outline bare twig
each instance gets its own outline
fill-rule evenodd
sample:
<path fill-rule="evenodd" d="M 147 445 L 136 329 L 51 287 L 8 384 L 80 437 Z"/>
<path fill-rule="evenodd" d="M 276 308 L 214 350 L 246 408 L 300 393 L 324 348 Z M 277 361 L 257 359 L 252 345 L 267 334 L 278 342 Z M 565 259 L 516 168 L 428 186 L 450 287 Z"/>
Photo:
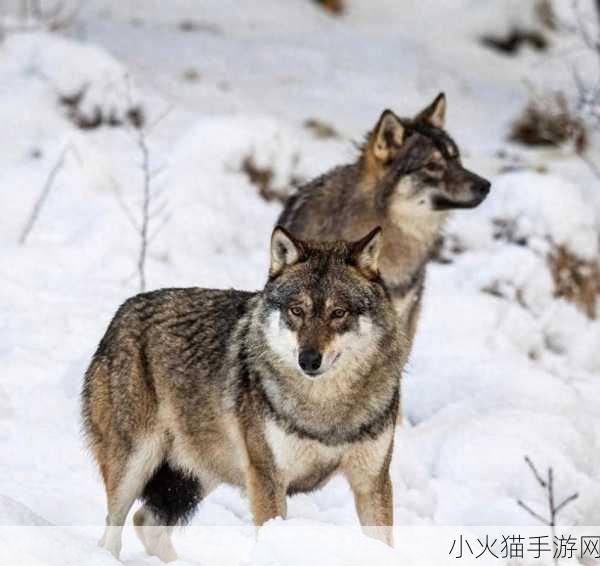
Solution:
<path fill-rule="evenodd" d="M 51 191 L 58 174 L 63 167 L 65 162 L 66 156 L 70 148 L 70 144 L 66 144 L 59 154 L 58 158 L 49 173 L 47 177 L 41 192 L 35 202 L 29 217 L 23 229 L 19 238 L 19 244 L 24 245 L 39 216 L 42 209 Z"/>
<path fill-rule="evenodd" d="M 547 524 L 547 520 L 543 517 L 534 511 L 521 500 L 517 500 L 517 504 L 525 510 L 531 515 L 542 523 Z"/>
<path fill-rule="evenodd" d="M 570 56 L 564 57 L 571 75 L 574 94 L 571 98 L 572 107 L 577 114 L 579 122 L 584 126 L 581 131 L 583 136 L 580 144 L 576 143 L 576 152 L 595 177 L 600 179 L 600 167 L 589 157 L 582 155 L 589 137 L 585 133 L 593 130 L 600 131 L 600 0 L 571 0 L 571 13 L 574 20 L 559 19 L 555 20 L 556 29 L 570 35 L 578 45 L 578 52 L 588 53 L 595 67 L 595 71 L 586 68 L 585 72 L 578 68 L 577 60 Z"/>
<path fill-rule="evenodd" d="M 165 212 L 166 202 L 161 203 L 157 201 L 161 191 L 153 186 L 156 179 L 165 169 L 161 166 L 153 166 L 150 153 L 149 136 L 154 127 L 168 114 L 169 109 L 152 124 L 146 124 L 144 120 L 131 120 L 125 122 L 131 134 L 140 154 L 140 160 L 137 164 L 141 171 L 142 177 L 142 195 L 140 215 L 140 219 L 136 220 L 129 207 L 118 197 L 119 204 L 139 236 L 139 250 L 136 265 L 140 291 L 145 291 L 147 282 L 146 269 L 149 250 L 150 245 L 164 227 L 170 217 Z M 131 85 L 130 78 L 127 74 L 125 78 L 126 84 L 126 94 L 129 107 L 134 108 L 131 92 Z M 158 226 L 153 226 L 154 220 L 158 220 Z"/>
<path fill-rule="evenodd" d="M 578 498 L 579 494 L 575 493 L 565 498 L 560 504 L 556 505 L 555 501 L 554 484 L 554 470 L 550 467 L 547 472 L 547 479 L 544 480 L 529 457 L 525 456 L 525 461 L 537 481 L 546 492 L 548 500 L 548 510 L 549 516 L 546 518 L 534 511 L 522 501 L 518 499 L 517 503 L 529 513 L 544 524 L 552 527 L 556 525 L 556 519 L 559 513 L 571 502 Z"/>
<path fill-rule="evenodd" d="M 547 479 L 544 480 L 529 457 L 525 456 L 525 461 L 540 486 L 545 489 L 548 501 L 548 516 L 547 518 L 533 510 L 521 500 L 516 501 L 518 505 L 529 513 L 529 514 L 542 523 L 550 527 L 552 535 L 552 540 L 556 540 L 556 520 L 558 515 L 568 504 L 577 499 L 579 495 L 577 492 L 565 498 L 560 504 L 556 505 L 555 501 L 554 484 L 554 473 L 551 467 L 547 470 Z M 557 556 L 555 554 L 553 563 L 558 564 Z"/>
<path fill-rule="evenodd" d="M 563 500 L 560 504 L 556 506 L 555 512 L 555 516 L 556 515 L 568 504 L 578 498 L 579 494 L 578 493 L 574 493 Z"/>
<path fill-rule="evenodd" d="M 138 259 L 138 273 L 140 285 L 140 290 L 144 291 L 146 287 L 146 273 L 145 271 L 148 245 L 149 214 L 151 195 L 151 178 L 149 152 L 144 130 L 145 129 L 139 128 L 138 146 L 142 156 L 143 191 L 142 206 L 142 215 L 140 228 L 139 232 L 140 236 L 140 249 Z"/>
<path fill-rule="evenodd" d="M 548 479 L 547 483 L 548 489 L 547 488 L 548 496 L 548 504 L 550 515 L 550 524 L 553 528 L 556 524 L 556 510 L 554 498 L 553 472 L 554 470 L 550 467 L 548 470 Z"/>
<path fill-rule="evenodd" d="M 525 456 L 525 461 L 531 470 L 534 476 L 538 482 L 541 486 L 541 487 L 546 488 L 547 486 L 546 482 L 544 481 L 531 460 L 528 456 Z"/>

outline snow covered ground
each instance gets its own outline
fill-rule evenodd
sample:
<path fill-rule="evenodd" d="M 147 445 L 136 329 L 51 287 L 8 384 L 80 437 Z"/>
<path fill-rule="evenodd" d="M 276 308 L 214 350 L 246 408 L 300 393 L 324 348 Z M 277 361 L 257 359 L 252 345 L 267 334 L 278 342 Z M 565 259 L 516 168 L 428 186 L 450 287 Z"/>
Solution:
<path fill-rule="evenodd" d="M 448 128 L 462 148 L 467 166 L 493 180 L 492 194 L 478 210 L 455 213 L 447 234 L 461 249 L 448 264 L 432 263 L 417 342 L 402 385 L 406 423 L 399 431 L 392 465 L 396 523 L 405 526 L 533 525 L 536 521 L 515 503 L 519 498 L 543 513 L 547 500 L 522 459 L 528 454 L 541 470 L 553 466 L 558 498 L 577 491 L 581 496 L 560 515 L 562 524 L 600 525 L 600 322 L 590 320 L 572 304 L 556 298 L 546 255 L 559 244 L 584 261 L 599 257 L 600 195 L 597 181 L 570 149 L 531 151 L 506 143 L 508 127 L 528 99 L 525 78 L 558 88 L 569 80 L 557 46 L 543 54 L 527 51 L 508 59 L 482 47 L 476 39 L 485 31 L 504 32 L 514 21 L 532 18 L 521 2 L 466 0 L 439 2 L 350 0 L 348 13 L 336 20 L 306 0 L 87 1 L 68 34 L 9 33 L 0 46 L 0 216 L 0 564 L 114 564 L 112 557 L 94 545 L 106 513 L 102 484 L 80 437 L 78 396 L 85 367 L 118 303 L 139 290 L 136 269 L 139 242 L 132 223 L 139 222 L 142 192 L 141 156 L 133 130 L 122 125 L 81 130 L 68 118 L 69 108 L 84 118 L 123 122 L 131 106 L 141 105 L 146 113 L 154 197 L 147 288 L 189 285 L 259 289 L 266 277 L 268 240 L 281 205 L 265 201 L 242 169 L 247 159 L 274 172 L 273 187 L 283 191 L 293 178 L 308 179 L 355 156 L 354 144 L 388 106 L 403 115 L 418 111 L 442 89 L 448 96 Z M 288 530 L 268 525 L 256 539 L 246 503 L 234 489 L 220 488 L 204 502 L 190 527 L 174 536 L 183 563 L 265 565 L 399 563 L 401 556 L 430 562 L 399 542 L 396 552 L 356 534 L 357 520 L 350 491 L 342 479 L 335 479 L 321 491 L 290 500 Z M 18 242 L 47 177 L 64 152 L 64 163 L 24 244 Z M 122 556 L 130 564 L 156 564 L 127 531 Z M 335 138 L 319 138 L 303 124 L 308 119 L 324 121 L 339 133 Z M 347 526 L 336 531 L 307 529 L 318 525 Z M 510 237 L 497 231 L 500 224 L 511 226 Z"/>

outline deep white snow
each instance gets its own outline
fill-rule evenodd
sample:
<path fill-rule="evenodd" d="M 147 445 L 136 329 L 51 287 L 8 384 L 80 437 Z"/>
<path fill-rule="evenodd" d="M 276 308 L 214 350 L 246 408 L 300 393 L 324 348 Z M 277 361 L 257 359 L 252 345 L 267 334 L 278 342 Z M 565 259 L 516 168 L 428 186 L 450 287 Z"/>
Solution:
<path fill-rule="evenodd" d="M 600 215 L 599 183 L 571 149 L 537 151 L 506 143 L 508 127 L 529 96 L 524 79 L 556 87 L 568 84 L 565 46 L 558 41 L 545 55 L 529 51 L 508 59 L 482 47 L 477 38 L 484 32 L 502 33 L 514 22 L 534 21 L 530 3 L 474 0 L 434 1 L 350 0 L 348 14 L 334 19 L 307 0 L 87 1 L 68 33 L 7 33 L 0 47 L 0 189 L 0 564 L 115 564 L 113 557 L 95 546 L 105 515 L 104 488 L 81 439 L 78 398 L 85 367 L 118 304 L 139 289 L 136 268 L 139 241 L 131 222 L 139 222 L 142 190 L 141 158 L 134 131 L 125 127 L 75 128 L 58 100 L 88 87 L 79 107 L 85 117 L 96 112 L 122 120 L 131 104 L 142 104 L 153 127 L 148 135 L 153 180 L 152 239 L 147 267 L 148 288 L 188 285 L 260 289 L 266 277 L 268 240 L 281 205 L 263 200 L 241 169 L 246 157 L 274 170 L 274 187 L 284 190 L 294 178 L 308 179 L 356 156 L 354 145 L 387 106 L 404 116 L 419 111 L 442 89 L 448 96 L 448 128 L 462 148 L 466 165 L 493 180 L 492 194 L 479 209 L 454 213 L 446 232 L 464 250 L 448 264 L 431 264 L 417 341 L 403 381 L 404 426 L 398 430 L 392 467 L 396 524 L 407 526 L 533 525 L 536 521 L 515 503 L 519 498 L 543 513 L 547 500 L 522 460 L 528 454 L 541 470 L 553 466 L 558 497 L 578 491 L 581 496 L 560 515 L 562 524 L 600 525 L 600 322 L 590 320 L 573 305 L 557 298 L 545 256 L 559 244 L 585 261 L 598 258 Z M 246 503 L 237 491 L 225 487 L 208 496 L 190 526 L 174 536 L 183 564 L 271 565 L 429 563 L 430 557 L 399 536 L 396 551 L 360 535 L 351 494 L 343 479 L 334 479 L 323 491 L 290 499 L 289 518 L 254 532 Z M 25 245 L 17 242 L 51 169 L 66 147 L 64 162 Z M 154 564 L 127 528 L 122 559 L 131 565 Z M 323 120 L 339 131 L 339 137 L 319 140 L 302 124 L 308 118 Z M 497 221 L 511 224 L 513 239 L 497 238 Z M 181 21 L 195 22 L 195 31 L 181 31 Z"/>

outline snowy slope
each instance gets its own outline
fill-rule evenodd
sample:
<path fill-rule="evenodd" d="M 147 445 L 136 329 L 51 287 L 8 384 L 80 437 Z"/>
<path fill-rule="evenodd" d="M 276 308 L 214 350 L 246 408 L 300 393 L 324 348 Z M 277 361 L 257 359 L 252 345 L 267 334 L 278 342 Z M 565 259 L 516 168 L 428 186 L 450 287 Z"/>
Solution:
<path fill-rule="evenodd" d="M 113 564 L 112 557 L 94 546 L 105 515 L 103 487 L 80 438 L 78 396 L 85 367 L 118 303 L 138 290 L 136 263 L 139 243 L 126 210 L 139 220 L 142 180 L 135 134 L 124 126 L 79 130 L 58 100 L 87 88 L 78 108 L 85 117 L 101 112 L 123 121 L 132 105 L 141 104 L 154 127 L 148 137 L 152 169 L 162 168 L 153 180 L 156 237 L 152 240 L 147 268 L 148 288 L 188 285 L 260 289 L 266 277 L 268 239 L 281 205 L 265 201 L 241 169 L 246 158 L 274 171 L 273 186 L 284 189 L 295 177 L 307 179 L 355 156 L 353 145 L 388 106 L 403 115 L 418 111 L 442 89 L 448 94 L 449 129 L 463 149 L 466 165 L 493 179 L 492 195 L 478 210 L 455 213 L 447 232 L 462 250 L 449 264 L 431 264 L 417 342 L 402 385 L 406 425 L 398 430 L 393 465 L 396 523 L 407 526 L 535 524 L 533 519 L 515 503 L 518 498 L 543 511 L 546 498 L 522 461 L 527 454 L 543 469 L 553 466 L 559 494 L 581 493 L 560 519 L 566 524 L 600 525 L 600 348 L 600 322 L 590 320 L 570 303 L 555 297 L 546 255 L 559 244 L 585 261 L 599 256 L 600 193 L 592 175 L 569 150 L 529 151 L 505 143 L 507 128 L 528 97 L 523 78 L 534 74 L 541 83 L 566 80 L 555 55 L 527 52 L 515 59 L 504 59 L 476 43 L 483 29 L 501 31 L 524 14 L 520 2 L 437 2 L 351 1 L 348 15 L 335 20 L 305 0 L 126 2 L 96 0 L 85 3 L 70 36 L 40 33 L 9 34 L 0 46 L 0 118 L 6 138 L 0 149 L 0 363 L 0 563 L 5 564 Z M 336 479 L 319 492 L 290 500 L 290 531 L 271 525 L 255 536 L 246 502 L 232 488 L 219 489 L 203 503 L 191 526 L 174 537 L 184 564 L 301 564 L 301 557 L 324 564 L 396 563 L 408 548 L 392 551 L 349 530 L 321 531 L 315 525 L 358 525 L 350 492 L 342 479 Z M 17 243 L 45 181 L 65 148 L 64 164 L 24 245 Z M 133 564 L 154 564 L 127 530 L 123 556 Z M 309 118 L 331 123 L 339 137 L 320 139 L 302 124 Z M 514 227 L 513 241 L 496 234 L 499 219 Z M 195 22 L 195 31 L 181 31 L 182 21 Z"/>

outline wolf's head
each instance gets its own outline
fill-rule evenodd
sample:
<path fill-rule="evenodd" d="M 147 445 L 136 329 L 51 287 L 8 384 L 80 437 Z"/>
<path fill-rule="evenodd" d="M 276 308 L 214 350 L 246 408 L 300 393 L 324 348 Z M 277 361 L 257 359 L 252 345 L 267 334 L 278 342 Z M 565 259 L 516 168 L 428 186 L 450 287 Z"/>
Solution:
<path fill-rule="evenodd" d="M 432 103 L 412 119 L 399 118 L 390 110 L 385 110 L 368 138 L 364 151 L 368 170 L 375 184 L 377 206 L 389 210 L 399 206 L 410 209 L 411 213 L 475 207 L 485 199 L 490 189 L 489 181 L 464 168 L 457 145 L 444 129 L 446 102 L 444 94 L 440 93 Z"/>
<path fill-rule="evenodd" d="M 381 246 L 381 228 L 376 229 L 360 240 L 352 243 L 342 242 L 321 243 L 298 241 L 282 228 L 277 226 L 272 234 L 270 276 L 264 291 L 265 308 L 264 333 L 270 348 L 284 364 L 311 380 L 343 367 L 348 368 L 355 364 L 367 364 L 375 351 L 392 308 L 378 271 L 378 259 Z"/>

